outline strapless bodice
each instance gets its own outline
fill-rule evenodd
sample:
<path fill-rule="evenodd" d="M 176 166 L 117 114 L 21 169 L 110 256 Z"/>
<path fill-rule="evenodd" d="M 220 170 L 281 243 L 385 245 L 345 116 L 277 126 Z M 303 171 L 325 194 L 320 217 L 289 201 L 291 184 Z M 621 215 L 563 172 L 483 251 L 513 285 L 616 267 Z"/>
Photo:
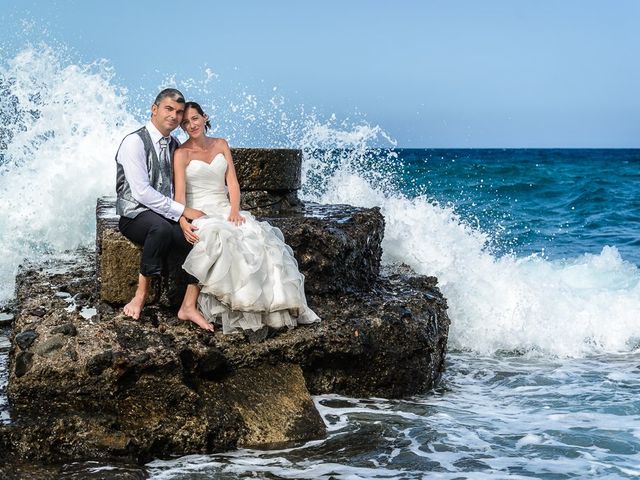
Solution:
<path fill-rule="evenodd" d="M 196 159 L 192 159 L 187 166 L 185 171 L 186 193 L 186 206 L 201 210 L 208 214 L 214 214 L 221 207 L 229 206 L 228 198 L 225 186 L 225 179 L 227 167 L 227 161 L 223 154 L 219 152 L 210 163 Z"/>

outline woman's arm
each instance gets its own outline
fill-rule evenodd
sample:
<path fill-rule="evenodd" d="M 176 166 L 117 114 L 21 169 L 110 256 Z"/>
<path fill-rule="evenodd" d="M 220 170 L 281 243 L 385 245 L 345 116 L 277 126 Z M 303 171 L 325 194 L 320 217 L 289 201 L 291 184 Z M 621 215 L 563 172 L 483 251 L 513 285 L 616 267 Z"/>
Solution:
<path fill-rule="evenodd" d="M 174 196 L 176 201 L 186 206 L 186 185 L 185 172 L 188 155 L 184 149 L 178 149 L 175 151 L 173 161 L 174 185 Z"/>
<path fill-rule="evenodd" d="M 243 216 L 239 214 L 240 208 L 240 189 L 236 174 L 230 149 L 226 140 L 222 139 L 222 150 L 228 165 L 226 176 L 226 182 L 228 189 L 231 208 L 230 214 L 228 220 L 234 224 L 239 225 L 245 222 L 245 220 Z"/>
<path fill-rule="evenodd" d="M 190 243 L 194 243 L 198 241 L 198 236 L 194 233 L 197 227 L 188 222 L 188 219 L 193 219 L 202 216 L 204 213 L 186 206 L 186 176 L 185 172 L 188 161 L 188 155 L 185 149 L 177 149 L 174 154 L 173 162 L 174 182 L 174 192 L 175 200 L 185 206 L 185 210 L 179 220 L 180 225 L 186 240 Z"/>

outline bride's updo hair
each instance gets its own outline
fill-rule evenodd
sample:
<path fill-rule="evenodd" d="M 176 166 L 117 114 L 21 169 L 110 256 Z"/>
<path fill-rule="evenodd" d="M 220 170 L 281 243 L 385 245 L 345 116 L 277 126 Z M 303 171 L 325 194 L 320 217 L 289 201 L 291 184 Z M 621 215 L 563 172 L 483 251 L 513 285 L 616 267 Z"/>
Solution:
<path fill-rule="evenodd" d="M 205 114 L 202 108 L 198 103 L 193 101 L 190 101 L 185 103 L 185 114 L 188 108 L 192 108 L 196 109 L 199 114 L 204 117 L 206 115 Z M 205 132 L 206 132 L 211 128 L 211 124 L 208 118 L 207 119 L 205 123 Z"/>

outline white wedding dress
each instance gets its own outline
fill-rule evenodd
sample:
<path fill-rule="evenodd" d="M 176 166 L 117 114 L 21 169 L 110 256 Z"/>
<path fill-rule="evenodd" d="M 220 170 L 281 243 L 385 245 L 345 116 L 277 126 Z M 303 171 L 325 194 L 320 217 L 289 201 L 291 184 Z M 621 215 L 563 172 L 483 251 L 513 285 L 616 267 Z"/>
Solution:
<path fill-rule="evenodd" d="M 265 222 L 259 222 L 249 212 L 241 211 L 247 221 L 239 227 L 227 220 L 230 212 L 230 205 L 225 188 L 225 178 L 227 162 L 223 154 L 219 152 L 210 163 L 199 160 L 191 160 L 186 168 L 186 205 L 202 211 L 207 215 L 194 221 L 199 238 L 182 266 L 187 272 L 197 278 L 202 288 L 197 302 L 205 318 L 212 323 L 221 323 L 225 334 L 250 329 L 255 331 L 266 325 L 274 328 L 291 327 L 304 323 L 312 323 L 319 320 L 316 314 L 308 308 L 304 292 L 304 276 L 300 273 L 291 248 L 285 244 L 281 231 Z"/>

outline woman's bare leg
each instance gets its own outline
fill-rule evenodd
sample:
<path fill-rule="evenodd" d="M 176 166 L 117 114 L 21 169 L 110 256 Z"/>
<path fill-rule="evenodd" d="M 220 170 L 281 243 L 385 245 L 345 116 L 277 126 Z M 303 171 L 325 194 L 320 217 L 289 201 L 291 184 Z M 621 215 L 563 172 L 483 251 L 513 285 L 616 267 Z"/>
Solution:
<path fill-rule="evenodd" d="M 214 327 L 206 320 L 198 309 L 196 304 L 200 289 L 197 284 L 188 284 L 186 292 L 182 304 L 178 312 L 178 318 L 181 320 L 189 320 L 205 330 L 213 331 Z"/>

